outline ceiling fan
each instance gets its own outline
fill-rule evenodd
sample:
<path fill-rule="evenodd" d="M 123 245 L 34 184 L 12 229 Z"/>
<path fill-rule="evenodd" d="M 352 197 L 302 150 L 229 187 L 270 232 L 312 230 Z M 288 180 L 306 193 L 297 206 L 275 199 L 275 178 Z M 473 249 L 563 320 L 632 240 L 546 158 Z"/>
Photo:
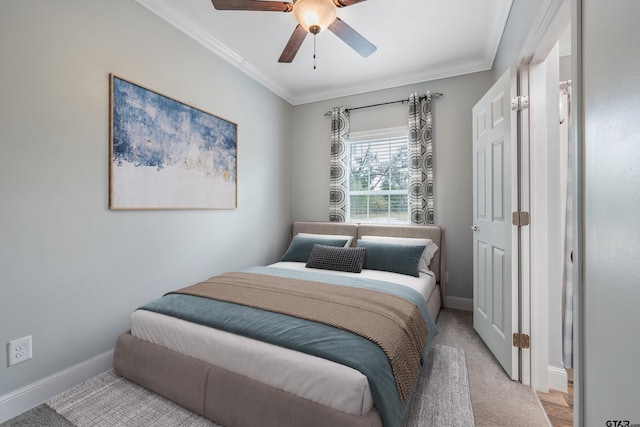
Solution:
<path fill-rule="evenodd" d="M 278 61 L 283 64 L 292 62 L 308 33 L 315 35 L 327 28 L 363 57 L 369 57 L 377 48 L 345 22 L 336 16 L 336 9 L 355 4 L 366 0 L 293 0 L 293 2 L 256 0 L 212 0 L 213 8 L 220 10 L 260 11 L 279 12 L 293 12 L 298 24 L 294 30 Z M 315 58 L 315 44 L 314 46 L 314 60 Z"/>

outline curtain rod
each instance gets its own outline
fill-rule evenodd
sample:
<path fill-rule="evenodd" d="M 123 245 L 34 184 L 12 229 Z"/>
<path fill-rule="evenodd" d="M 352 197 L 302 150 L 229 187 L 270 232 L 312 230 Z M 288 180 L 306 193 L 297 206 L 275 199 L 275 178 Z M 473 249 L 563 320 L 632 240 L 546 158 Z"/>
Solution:
<path fill-rule="evenodd" d="M 409 98 L 404 99 L 375 104 L 368 105 L 350 108 L 347 108 L 344 110 L 349 111 L 368 108 L 386 105 L 398 103 L 404 103 L 409 101 Z M 419 98 L 420 100 L 424 99 L 428 96 L 431 96 L 432 99 L 436 99 L 443 96 L 443 94 L 439 93 L 430 94 L 422 95 Z M 327 116 L 331 115 L 332 111 L 327 111 L 323 116 Z"/>

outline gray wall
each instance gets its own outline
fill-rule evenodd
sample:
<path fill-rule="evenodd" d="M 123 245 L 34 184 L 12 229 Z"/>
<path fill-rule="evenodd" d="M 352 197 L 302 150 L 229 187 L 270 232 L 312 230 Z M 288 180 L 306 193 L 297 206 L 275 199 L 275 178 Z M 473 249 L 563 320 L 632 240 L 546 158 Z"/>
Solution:
<path fill-rule="evenodd" d="M 572 79 L 572 58 L 570 54 L 566 56 L 561 56 L 559 60 L 559 77 L 560 81 L 566 81 Z"/>
<path fill-rule="evenodd" d="M 640 408 L 638 404 L 640 377 L 640 342 L 637 335 L 640 322 L 640 262 L 640 223 L 638 219 L 640 208 L 640 169 L 637 162 L 640 157 L 640 76 L 640 48 L 637 42 L 639 35 L 637 21 L 640 16 L 640 3 L 636 0 L 582 0 L 583 9 L 581 62 L 584 115 L 579 128 L 580 136 L 579 143 L 583 150 L 583 265 L 582 312 L 583 338 L 581 377 L 584 389 L 584 426 L 604 426 L 608 420 L 628 420 L 631 424 L 640 423 Z"/>
<path fill-rule="evenodd" d="M 472 236 L 470 228 L 472 221 L 472 197 L 471 108 L 491 86 L 491 72 L 483 72 L 462 76 L 302 105 L 294 107 L 293 120 L 293 154 L 292 211 L 294 220 L 328 220 L 329 195 L 330 118 L 323 115 L 335 106 L 355 107 L 409 98 L 410 93 L 441 92 L 444 96 L 434 101 L 433 116 L 435 171 L 435 201 L 436 223 L 444 227 L 446 235 L 447 268 L 449 275 L 447 296 L 472 300 Z M 351 112 L 351 132 L 407 125 L 407 104 L 394 104 Z"/>
<path fill-rule="evenodd" d="M 523 48 L 534 21 L 538 14 L 542 3 L 546 3 L 541 0 L 513 0 L 512 6 L 506 26 L 494 61 L 492 70 L 494 81 L 497 81 L 508 68 L 514 66 L 518 65 L 519 56 Z"/>
<path fill-rule="evenodd" d="M 0 344 L 27 335 L 33 335 L 33 359 L 8 368 L 4 350 L 0 359 L 0 396 L 112 349 L 118 334 L 128 329 L 131 310 L 173 288 L 188 285 L 222 271 L 275 261 L 282 254 L 291 219 L 291 106 L 131 0 L 93 1 L 13 1 L 0 3 L 0 190 Z M 108 211 L 108 76 L 111 72 L 238 123 L 238 209 L 222 211 Z"/>

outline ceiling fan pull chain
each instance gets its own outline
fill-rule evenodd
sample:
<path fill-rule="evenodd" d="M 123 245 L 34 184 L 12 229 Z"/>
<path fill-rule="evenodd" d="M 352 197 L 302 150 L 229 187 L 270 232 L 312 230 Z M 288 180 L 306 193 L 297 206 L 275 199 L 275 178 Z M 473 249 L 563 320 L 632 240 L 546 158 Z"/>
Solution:
<path fill-rule="evenodd" d="M 315 33 L 313 34 L 314 38 L 314 49 L 313 58 L 314 62 L 313 67 L 314 71 L 316 68 L 316 35 Z"/>

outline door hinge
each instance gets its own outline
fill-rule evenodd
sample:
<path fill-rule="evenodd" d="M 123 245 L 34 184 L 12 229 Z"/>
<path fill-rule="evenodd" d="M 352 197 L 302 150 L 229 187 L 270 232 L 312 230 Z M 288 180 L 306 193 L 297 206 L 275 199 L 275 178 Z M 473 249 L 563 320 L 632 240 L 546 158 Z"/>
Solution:
<path fill-rule="evenodd" d="M 528 349 L 530 346 L 530 339 L 529 335 L 525 334 L 515 333 L 513 335 L 513 347 Z"/>
<path fill-rule="evenodd" d="M 516 226 L 525 226 L 529 225 L 529 212 L 521 211 L 517 211 L 512 213 L 512 224 Z"/>
<path fill-rule="evenodd" d="M 511 99 L 511 108 L 512 110 L 521 111 L 528 108 L 529 106 L 529 100 L 527 96 L 517 96 Z"/>

